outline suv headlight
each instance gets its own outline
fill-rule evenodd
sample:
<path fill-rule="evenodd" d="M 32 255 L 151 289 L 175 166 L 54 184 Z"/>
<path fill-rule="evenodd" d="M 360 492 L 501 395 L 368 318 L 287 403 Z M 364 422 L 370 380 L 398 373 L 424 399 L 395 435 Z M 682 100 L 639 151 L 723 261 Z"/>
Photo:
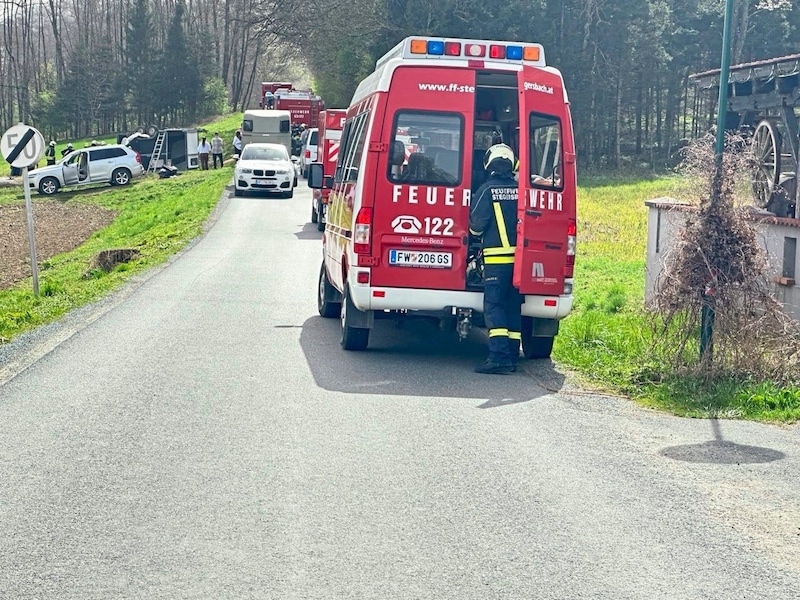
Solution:
<path fill-rule="evenodd" d="M 252 174 L 252 169 L 248 168 L 243 168 L 239 170 L 240 175 L 241 174 Z"/>
<path fill-rule="evenodd" d="M 289 169 L 283 168 L 277 168 L 275 172 L 277 173 L 275 174 L 287 174 L 290 172 Z"/>

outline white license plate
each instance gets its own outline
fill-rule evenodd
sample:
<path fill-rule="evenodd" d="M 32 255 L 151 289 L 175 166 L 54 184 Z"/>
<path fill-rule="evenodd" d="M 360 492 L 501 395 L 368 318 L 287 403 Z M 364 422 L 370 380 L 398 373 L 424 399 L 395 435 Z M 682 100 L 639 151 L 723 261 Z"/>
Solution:
<path fill-rule="evenodd" d="M 393 249 L 389 251 L 389 264 L 395 266 L 423 267 L 424 268 L 452 268 L 452 253 L 448 252 L 439 252 Z"/>
<path fill-rule="evenodd" d="M 265 185 L 269 183 L 269 180 L 265 179 L 254 179 L 254 184 L 257 185 Z"/>

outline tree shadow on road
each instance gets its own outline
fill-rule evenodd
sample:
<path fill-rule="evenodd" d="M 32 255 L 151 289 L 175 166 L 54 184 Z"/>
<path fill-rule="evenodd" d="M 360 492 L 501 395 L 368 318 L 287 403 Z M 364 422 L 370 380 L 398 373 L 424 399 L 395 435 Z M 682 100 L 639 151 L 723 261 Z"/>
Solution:
<path fill-rule="evenodd" d="M 377 320 L 370 336 L 370 343 L 367 350 L 360 352 L 345 351 L 339 346 L 341 330 L 338 319 L 325 319 L 314 316 L 303 323 L 300 343 L 316 383 L 323 389 L 345 393 L 426 397 L 467 398 L 483 400 L 479 408 L 489 408 L 530 401 L 560 389 L 565 377 L 557 372 L 550 361 L 532 361 L 517 373 L 508 375 L 481 375 L 473 372 L 473 367 L 486 357 L 486 338 L 482 331 L 474 329 L 466 340 L 459 342 L 454 331 L 444 331 L 426 321 L 407 320 L 399 327 L 391 320 Z"/>

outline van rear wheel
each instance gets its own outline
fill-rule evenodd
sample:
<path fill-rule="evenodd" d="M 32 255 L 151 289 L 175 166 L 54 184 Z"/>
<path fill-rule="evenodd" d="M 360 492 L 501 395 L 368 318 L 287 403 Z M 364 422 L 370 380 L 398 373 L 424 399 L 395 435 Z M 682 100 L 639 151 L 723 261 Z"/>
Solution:
<path fill-rule="evenodd" d="M 325 318 L 334 318 L 341 314 L 341 303 L 330 300 L 338 296 L 338 292 L 330 283 L 328 279 L 324 261 L 323 262 L 320 271 L 318 287 L 318 296 L 317 301 L 319 314 Z"/>
<path fill-rule="evenodd" d="M 521 333 L 522 349 L 524 357 L 528 359 L 543 359 L 550 358 L 554 342 L 554 336 L 533 336 L 533 317 L 522 316 L 522 329 Z"/>
<path fill-rule="evenodd" d="M 352 327 L 353 316 L 360 312 L 353 304 L 350 298 L 349 287 L 345 282 L 345 289 L 343 301 L 341 307 L 341 315 L 342 331 L 341 346 L 346 350 L 358 351 L 366 349 L 368 343 L 370 330 L 367 328 Z"/>
<path fill-rule="evenodd" d="M 526 358 L 531 359 L 545 359 L 550 358 L 554 342 L 554 337 L 530 337 L 527 345 L 523 339 L 523 353 Z"/>

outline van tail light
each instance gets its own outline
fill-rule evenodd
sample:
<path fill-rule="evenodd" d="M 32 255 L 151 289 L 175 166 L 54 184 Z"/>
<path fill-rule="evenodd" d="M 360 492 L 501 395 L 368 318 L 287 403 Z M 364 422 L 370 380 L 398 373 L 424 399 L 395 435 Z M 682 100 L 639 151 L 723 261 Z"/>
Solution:
<path fill-rule="evenodd" d="M 575 220 L 570 220 L 567 229 L 567 251 L 566 264 L 568 273 L 565 273 L 566 276 L 571 277 L 575 262 L 576 248 L 576 238 L 577 228 Z"/>
<path fill-rule="evenodd" d="M 364 207 L 359 210 L 356 218 L 353 237 L 353 247 L 356 254 L 371 254 L 371 231 L 372 209 Z"/>
<path fill-rule="evenodd" d="M 306 150 L 305 153 L 305 158 L 309 158 L 311 157 L 311 153 L 310 150 Z"/>

